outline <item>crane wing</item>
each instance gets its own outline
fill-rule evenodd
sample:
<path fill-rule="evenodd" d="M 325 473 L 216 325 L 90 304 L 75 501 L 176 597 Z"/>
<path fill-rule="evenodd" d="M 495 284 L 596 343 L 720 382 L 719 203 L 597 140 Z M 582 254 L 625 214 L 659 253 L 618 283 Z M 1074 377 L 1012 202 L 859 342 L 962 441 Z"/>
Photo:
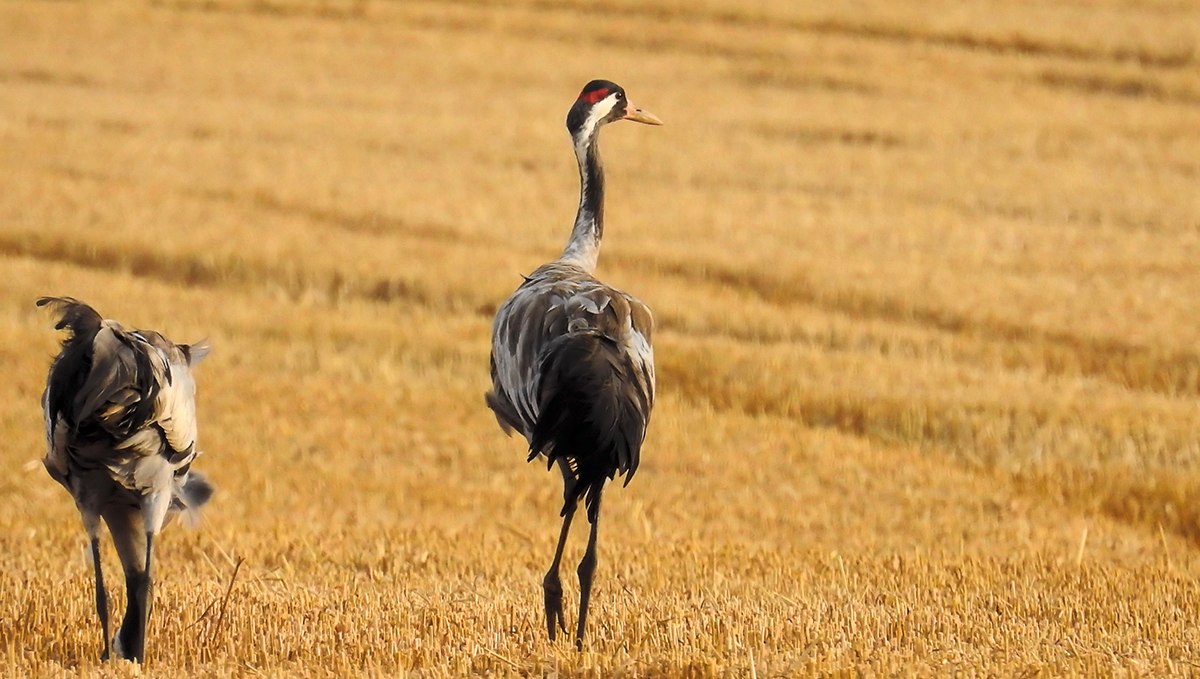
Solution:
<path fill-rule="evenodd" d="M 144 369 L 144 379 L 138 381 L 140 402 L 146 404 L 146 415 L 137 430 L 116 446 L 121 449 L 133 450 L 144 456 L 160 454 L 172 465 L 183 464 L 193 456 L 197 433 L 195 397 L 196 386 L 191 370 L 191 357 L 187 347 L 174 344 L 154 331 L 139 331 L 129 335 L 131 349 L 145 360 L 138 366 Z M 207 347 L 201 347 L 200 357 Z"/>
<path fill-rule="evenodd" d="M 653 319 L 648 307 L 635 298 L 601 283 L 577 266 L 554 262 L 536 270 L 498 311 L 493 328 L 492 363 L 493 390 L 485 397 L 503 429 L 520 431 L 528 440 L 539 415 L 542 358 L 547 348 L 555 339 L 572 334 L 593 334 L 609 339 L 618 346 L 635 371 L 635 388 L 641 401 L 651 406 L 655 395 L 652 341 Z"/>
<path fill-rule="evenodd" d="M 78 425 L 95 424 L 114 439 L 119 441 L 132 436 L 153 418 L 155 399 L 160 388 L 161 360 L 136 334 L 125 331 L 120 325 L 110 321 L 104 321 L 92 341 L 91 368 L 75 392 L 71 404 L 72 419 Z"/>
<path fill-rule="evenodd" d="M 72 458 L 90 461 L 86 464 L 106 466 L 118 482 L 134 490 L 152 486 L 151 479 L 188 464 L 195 455 L 196 425 L 195 384 L 190 371 L 188 351 L 151 331 L 128 331 L 115 321 L 95 319 L 90 325 L 72 326 L 73 335 L 64 345 L 64 349 L 52 366 L 43 402 L 46 423 L 48 451 L 44 462 L 52 477 L 64 484 Z"/>

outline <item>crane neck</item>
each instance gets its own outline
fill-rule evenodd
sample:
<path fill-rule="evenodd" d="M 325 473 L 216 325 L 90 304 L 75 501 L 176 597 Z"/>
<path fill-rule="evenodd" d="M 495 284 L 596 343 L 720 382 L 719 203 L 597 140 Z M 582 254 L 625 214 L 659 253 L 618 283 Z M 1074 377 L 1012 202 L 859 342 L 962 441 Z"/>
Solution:
<path fill-rule="evenodd" d="M 579 168 L 581 188 L 579 206 L 571 236 L 560 258 L 562 262 L 576 265 L 591 273 L 596 267 L 603 233 L 604 185 L 603 169 L 598 150 L 598 127 L 592 130 L 591 134 L 581 135 L 575 139 L 574 148 Z"/>

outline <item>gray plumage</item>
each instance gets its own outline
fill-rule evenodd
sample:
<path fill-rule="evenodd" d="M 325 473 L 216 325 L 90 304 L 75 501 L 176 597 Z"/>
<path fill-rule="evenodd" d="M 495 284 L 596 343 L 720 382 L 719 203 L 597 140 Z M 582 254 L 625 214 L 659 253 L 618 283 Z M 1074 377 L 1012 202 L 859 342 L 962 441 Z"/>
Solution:
<path fill-rule="evenodd" d="M 90 306 L 70 298 L 43 297 L 36 304 L 52 308 L 61 317 L 55 328 L 69 331 L 51 367 L 43 396 L 47 449 L 43 462 L 49 474 L 73 496 L 91 541 L 96 580 L 96 604 L 102 627 L 104 658 L 110 654 L 106 595 L 99 558 L 99 522 L 103 519 L 113 539 L 126 577 L 129 604 L 123 621 L 113 641 L 119 655 L 139 662 L 144 659 L 145 630 L 150 608 L 153 539 L 176 513 L 194 517 L 213 492 L 210 484 L 190 467 L 198 455 L 195 392 L 192 367 L 209 352 L 207 344 L 180 345 L 153 331 L 128 330 L 115 321 L 104 319 Z"/>
<path fill-rule="evenodd" d="M 569 466 L 573 483 L 562 510 L 586 495 L 590 512 L 594 495 L 614 474 L 625 474 L 625 483 L 632 479 L 640 461 L 640 450 L 654 401 L 655 380 L 651 339 L 653 323 L 650 309 L 639 300 L 601 282 L 577 265 L 553 261 L 537 269 L 499 309 L 494 323 L 492 364 L 493 388 L 485 397 L 504 430 L 520 432 L 530 444 L 530 459 L 543 454 L 550 466 L 560 459 Z"/>
<path fill-rule="evenodd" d="M 580 203 L 572 233 L 560 258 L 536 269 L 499 309 L 493 324 L 491 362 L 492 388 L 484 397 L 505 433 L 519 432 L 529 444 L 529 461 L 544 455 L 549 468 L 558 465 L 564 481 L 563 522 L 553 562 L 542 583 L 548 638 L 555 639 L 557 626 L 565 630 L 559 569 L 563 549 L 579 499 L 584 498 L 591 529 L 585 554 L 579 565 L 580 603 L 575 642 L 581 649 L 595 564 L 600 501 L 605 482 L 623 473 L 627 484 L 637 471 L 655 394 L 654 356 L 651 342 L 653 322 L 649 308 L 639 300 L 598 280 L 594 275 L 604 228 L 603 173 L 597 146 L 598 132 L 604 124 L 622 119 L 657 125 L 662 121 L 629 103 L 621 86 L 598 79 L 585 86 L 567 116 L 581 179 Z"/>

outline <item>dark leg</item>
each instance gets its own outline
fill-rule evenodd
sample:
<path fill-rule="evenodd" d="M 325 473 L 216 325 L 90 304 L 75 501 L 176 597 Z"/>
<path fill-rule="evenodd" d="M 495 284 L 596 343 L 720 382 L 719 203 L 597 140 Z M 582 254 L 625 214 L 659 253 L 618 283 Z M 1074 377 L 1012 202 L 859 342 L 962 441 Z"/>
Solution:
<path fill-rule="evenodd" d="M 102 651 L 101 660 L 108 660 L 110 655 L 110 644 L 109 627 L 108 604 L 106 590 L 104 585 L 100 555 L 99 538 L 94 536 L 91 540 L 91 548 L 94 567 L 95 585 L 95 597 L 96 611 L 102 627 Z"/>
<path fill-rule="evenodd" d="M 562 589 L 559 573 L 560 562 L 575 509 L 573 504 L 564 517 L 554 559 L 543 581 L 545 613 L 549 639 L 553 641 L 556 637 L 556 625 L 566 632 L 565 622 L 562 604 Z"/>
<path fill-rule="evenodd" d="M 126 576 L 128 603 L 124 619 L 119 634 L 120 647 L 126 657 L 135 662 L 142 663 L 145 659 L 145 641 L 152 596 L 152 582 L 151 571 L 153 534 L 146 533 L 144 570 L 127 569 Z"/>
<path fill-rule="evenodd" d="M 596 553 L 597 534 L 601 494 L 603 488 L 602 481 L 600 486 L 596 487 L 591 491 L 595 494 L 593 506 L 589 508 L 588 517 L 591 523 L 589 538 L 585 553 L 578 566 L 577 571 L 580 583 L 580 604 L 576 640 L 576 646 L 578 650 L 582 650 L 583 639 L 594 572 L 597 560 Z"/>
<path fill-rule="evenodd" d="M 562 605 L 562 589 L 559 574 L 560 562 L 575 510 L 576 504 L 573 498 L 575 480 L 567 464 L 560 459 L 559 465 L 564 477 L 564 506 L 565 512 L 553 562 L 543 580 L 544 603 L 548 636 L 552 642 L 556 637 L 556 625 L 566 633 L 565 620 Z"/>

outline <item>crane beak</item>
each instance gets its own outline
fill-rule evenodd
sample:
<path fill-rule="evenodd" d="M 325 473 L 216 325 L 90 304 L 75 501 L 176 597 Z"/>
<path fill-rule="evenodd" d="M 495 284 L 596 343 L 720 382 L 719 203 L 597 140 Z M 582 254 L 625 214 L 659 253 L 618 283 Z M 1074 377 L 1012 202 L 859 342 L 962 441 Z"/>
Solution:
<path fill-rule="evenodd" d="M 663 125 L 663 121 L 653 114 L 636 107 L 631 102 L 627 106 L 626 112 L 623 119 L 650 125 Z"/>

